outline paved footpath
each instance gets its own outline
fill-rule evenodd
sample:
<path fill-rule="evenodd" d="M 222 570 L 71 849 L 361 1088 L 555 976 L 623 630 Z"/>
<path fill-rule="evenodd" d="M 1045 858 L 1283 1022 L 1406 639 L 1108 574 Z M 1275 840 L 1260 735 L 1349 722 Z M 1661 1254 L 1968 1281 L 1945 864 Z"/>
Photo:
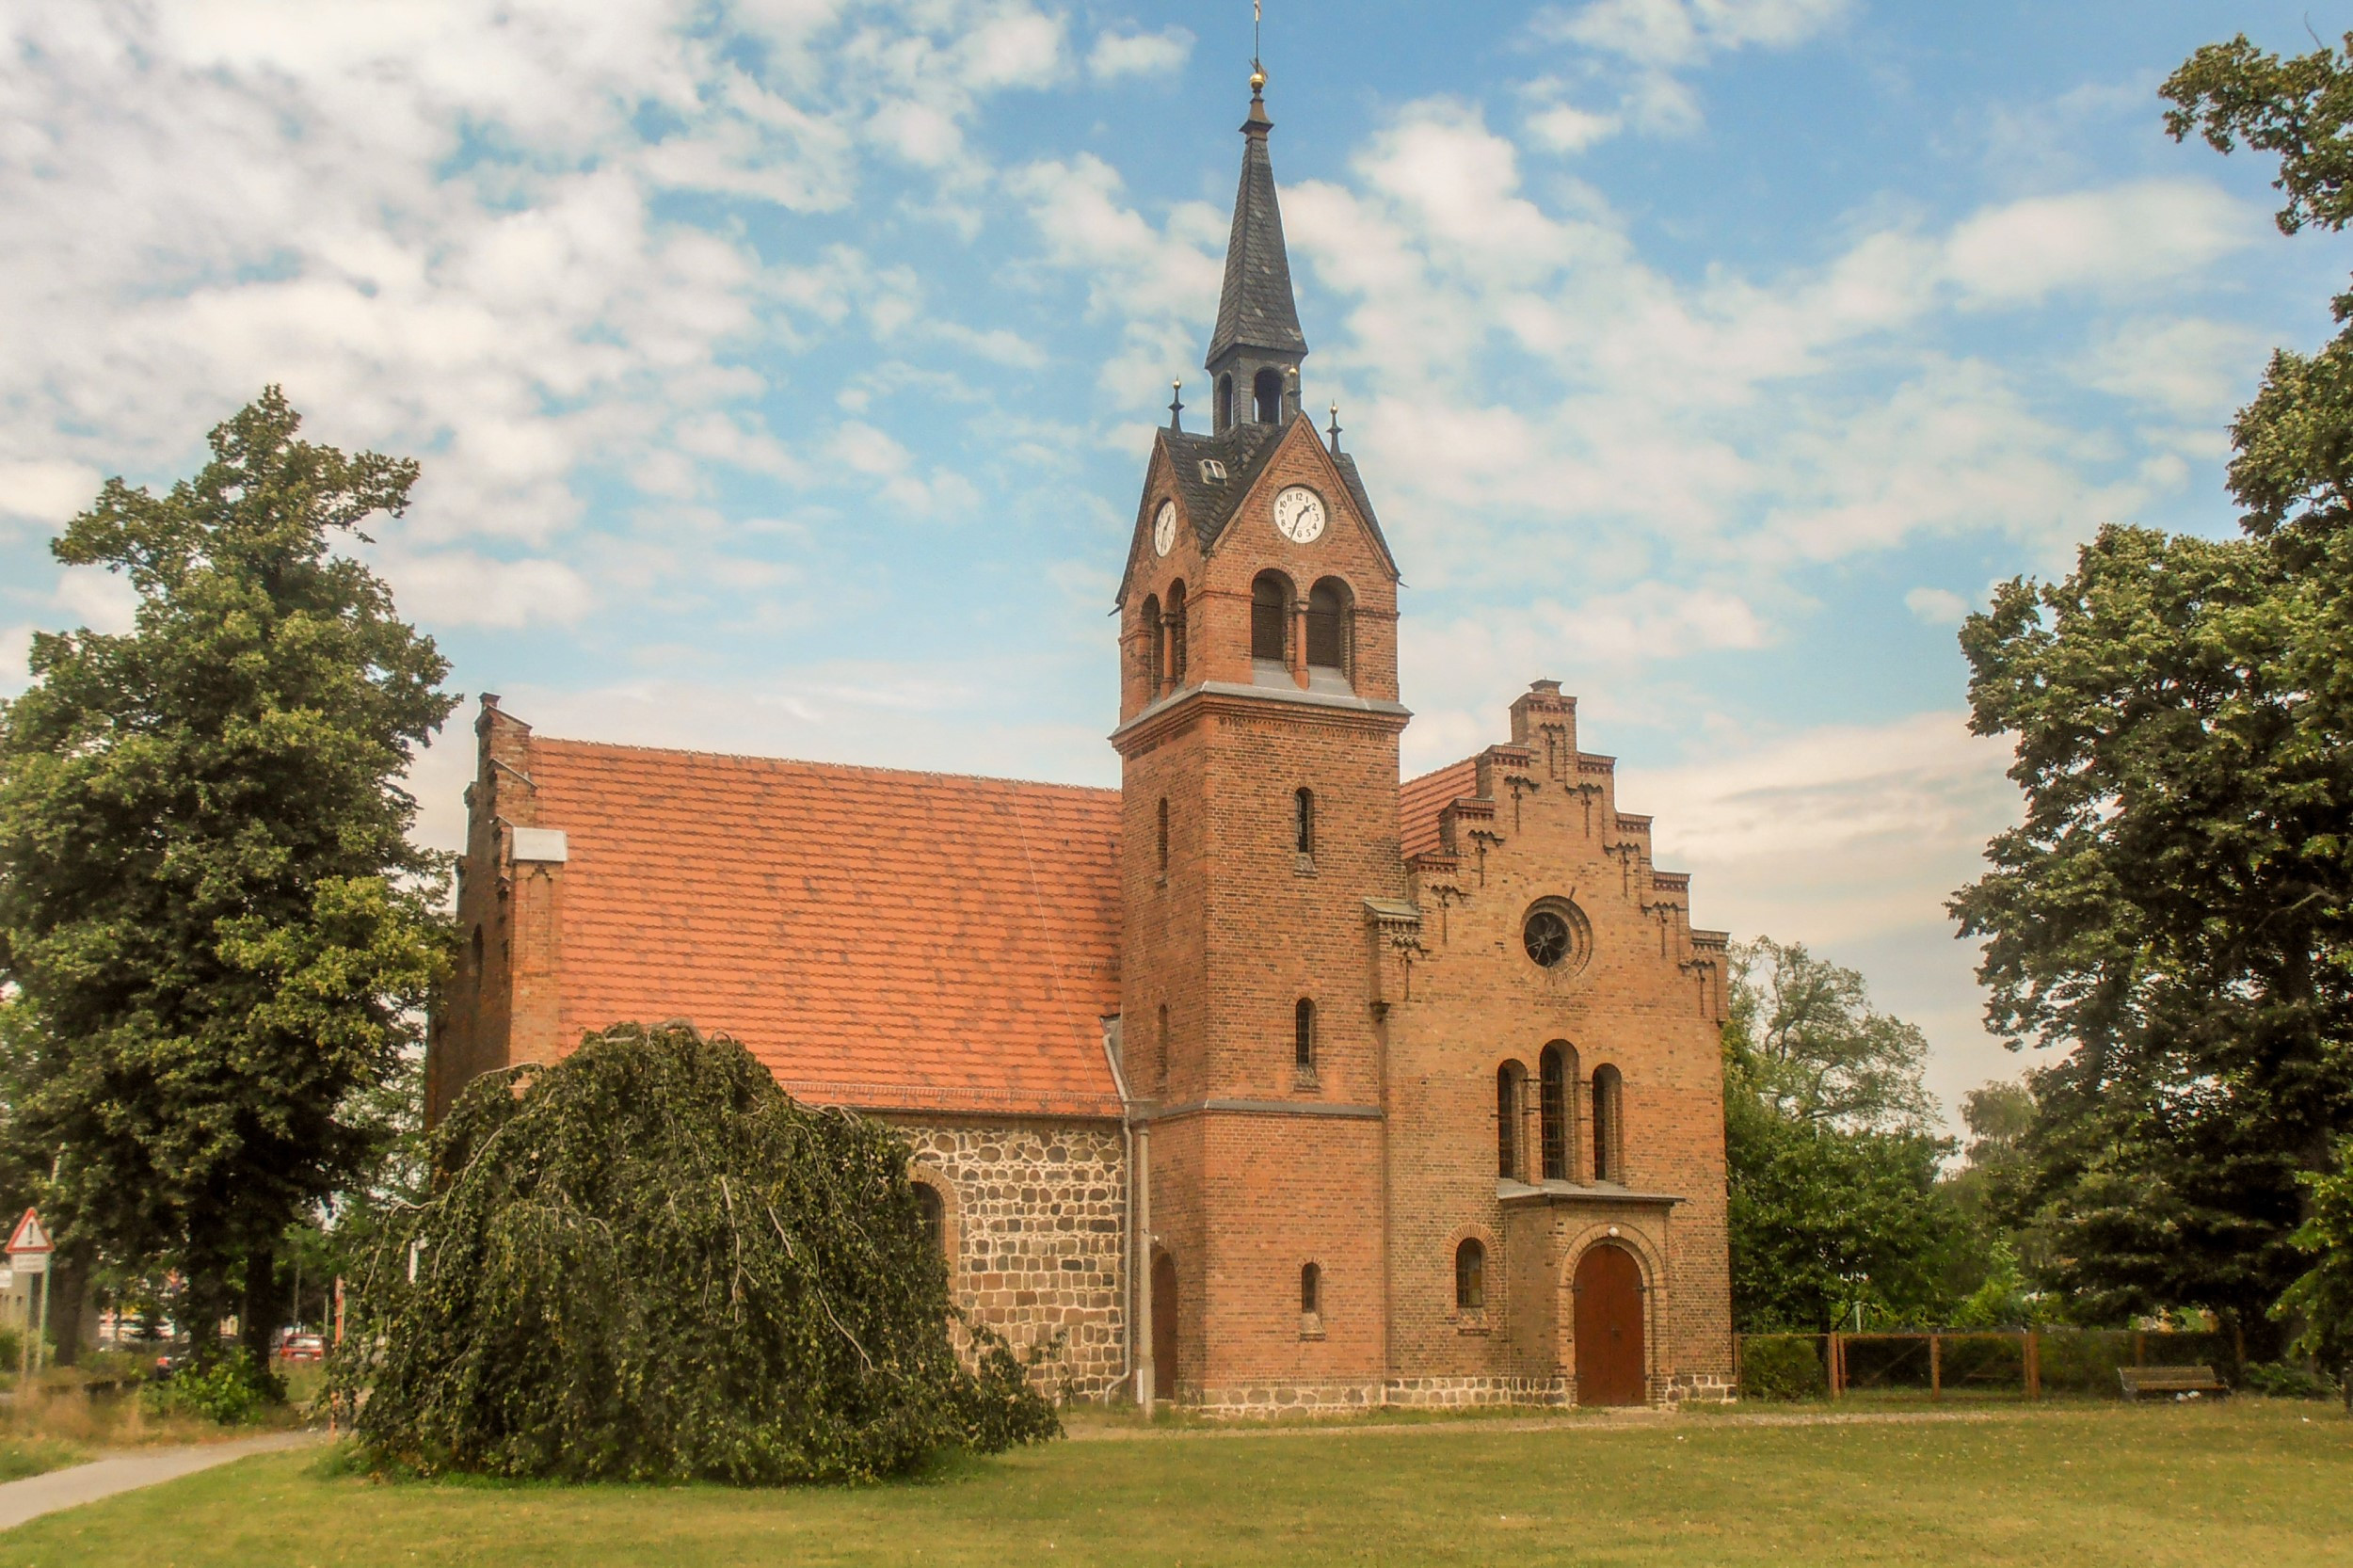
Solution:
<path fill-rule="evenodd" d="M 39 1516 L 200 1471 L 248 1455 L 307 1446 L 327 1440 L 324 1432 L 286 1432 L 227 1442 L 121 1452 L 96 1461 L 0 1484 L 0 1531 L 10 1529 Z"/>

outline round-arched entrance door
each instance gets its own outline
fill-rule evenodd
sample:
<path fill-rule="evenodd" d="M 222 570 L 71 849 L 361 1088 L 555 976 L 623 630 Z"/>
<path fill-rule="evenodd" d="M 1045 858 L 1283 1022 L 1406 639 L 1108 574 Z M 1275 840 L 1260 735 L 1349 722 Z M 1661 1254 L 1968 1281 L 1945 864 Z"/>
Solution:
<path fill-rule="evenodd" d="M 1172 1256 L 1161 1251 L 1154 1256 L 1151 1277 L 1151 1293 L 1153 1368 L 1153 1398 L 1157 1400 L 1174 1400 L 1176 1379 L 1178 1303 L 1176 1271 Z"/>
<path fill-rule="evenodd" d="M 1573 1285 L 1575 1346 L 1578 1401 L 1587 1405 L 1626 1405 L 1646 1403 L 1647 1390 L 1641 1271 L 1632 1255 L 1621 1247 L 1604 1244 L 1591 1247 L 1577 1264 Z"/>

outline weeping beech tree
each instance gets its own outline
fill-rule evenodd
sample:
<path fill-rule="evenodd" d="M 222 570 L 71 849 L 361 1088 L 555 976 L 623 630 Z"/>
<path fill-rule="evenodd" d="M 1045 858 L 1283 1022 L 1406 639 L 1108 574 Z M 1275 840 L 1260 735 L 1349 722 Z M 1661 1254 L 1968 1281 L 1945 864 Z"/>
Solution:
<path fill-rule="evenodd" d="M 629 1025 L 590 1036 L 563 1063 L 487 1075 L 467 1089 L 435 1136 L 433 1194 L 387 1226 L 358 1295 L 359 1316 L 330 1373 L 330 1389 L 356 1408 L 356 1430 L 378 1462 L 414 1470 L 591 1480 L 704 1480 L 741 1484 L 872 1479 L 905 1470 L 944 1447 L 995 1450 L 1058 1433 L 1058 1420 L 1002 1339 L 973 1328 L 977 1374 L 952 1350 L 945 1263 L 923 1230 L 901 1140 L 880 1122 L 795 1104 L 738 1042 L 684 1027 Z"/>

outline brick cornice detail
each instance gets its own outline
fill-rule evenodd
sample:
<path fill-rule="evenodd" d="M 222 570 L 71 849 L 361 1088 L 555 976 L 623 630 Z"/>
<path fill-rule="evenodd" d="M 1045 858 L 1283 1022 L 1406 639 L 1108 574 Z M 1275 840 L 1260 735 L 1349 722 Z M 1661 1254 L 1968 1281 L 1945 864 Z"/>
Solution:
<path fill-rule="evenodd" d="M 1146 710 L 1111 733 L 1110 740 L 1126 756 L 1156 747 L 1170 732 L 1209 717 L 1237 718 L 1395 734 L 1402 731 L 1413 714 L 1401 704 L 1377 699 L 1224 682 L 1205 682 L 1183 689 Z"/>

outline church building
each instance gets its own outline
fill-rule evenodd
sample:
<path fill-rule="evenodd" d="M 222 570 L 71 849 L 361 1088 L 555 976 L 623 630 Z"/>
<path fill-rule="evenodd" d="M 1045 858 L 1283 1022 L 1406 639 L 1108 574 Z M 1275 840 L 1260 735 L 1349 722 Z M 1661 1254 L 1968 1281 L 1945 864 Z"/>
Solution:
<path fill-rule="evenodd" d="M 1374 1404 L 1625 1404 L 1728 1396 L 1732 1363 L 1719 1030 L 1726 1008 L 1725 935 L 1690 926 L 1688 878 L 1653 866 L 1649 818 L 1620 811 L 1610 758 L 1581 750 L 1576 699 L 1540 680 L 1510 705 L 1507 738 L 1437 771 L 1401 781 L 1397 564 L 1356 464 L 1302 408 L 1303 335 L 1290 282 L 1258 75 L 1209 356 L 1211 427 L 1189 432 L 1177 408 L 1152 444 L 1118 598 L 1120 789 L 1106 790 L 546 738 L 485 696 L 459 885 L 462 955 L 431 1019 L 427 1116 L 482 1072 L 561 1056 L 590 1030 L 678 1018 L 742 1040 L 797 1098 L 877 1115 L 900 1128 L 959 1304 L 1023 1347 L 1047 1345 L 1046 1372 L 1074 1398 L 1159 1400 L 1227 1414 Z"/>

